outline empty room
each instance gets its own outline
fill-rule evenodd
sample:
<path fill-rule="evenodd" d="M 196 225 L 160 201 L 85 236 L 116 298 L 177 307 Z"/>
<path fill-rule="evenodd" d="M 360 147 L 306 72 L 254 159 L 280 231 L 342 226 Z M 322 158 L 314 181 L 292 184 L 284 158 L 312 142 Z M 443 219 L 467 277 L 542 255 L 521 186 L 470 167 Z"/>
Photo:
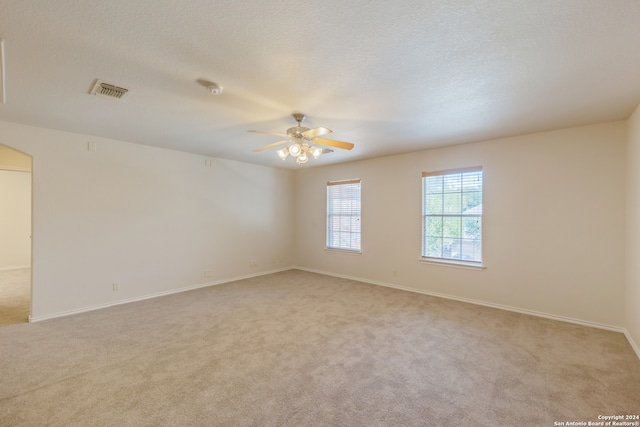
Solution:
<path fill-rule="evenodd" d="M 633 0 L 487 1 L 461 0 L 208 2 L 204 1 L 0 1 L 0 426 L 507 426 L 640 425 L 640 59 L 640 2 Z"/>

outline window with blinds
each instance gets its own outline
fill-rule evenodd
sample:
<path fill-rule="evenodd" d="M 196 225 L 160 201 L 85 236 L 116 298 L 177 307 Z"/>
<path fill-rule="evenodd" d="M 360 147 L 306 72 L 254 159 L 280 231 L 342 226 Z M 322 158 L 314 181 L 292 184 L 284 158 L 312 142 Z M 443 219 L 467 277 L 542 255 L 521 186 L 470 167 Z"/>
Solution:
<path fill-rule="evenodd" d="M 437 260 L 468 263 L 481 265 L 482 261 L 482 206 L 483 172 L 481 167 L 434 172 L 426 172 L 422 173 L 423 213 L 422 256 L 425 260 Z"/>
<path fill-rule="evenodd" d="M 350 180 L 327 182 L 327 224 L 326 245 L 328 249 L 335 249 L 360 252 L 361 248 L 361 183 L 360 179 L 354 179 Z"/>

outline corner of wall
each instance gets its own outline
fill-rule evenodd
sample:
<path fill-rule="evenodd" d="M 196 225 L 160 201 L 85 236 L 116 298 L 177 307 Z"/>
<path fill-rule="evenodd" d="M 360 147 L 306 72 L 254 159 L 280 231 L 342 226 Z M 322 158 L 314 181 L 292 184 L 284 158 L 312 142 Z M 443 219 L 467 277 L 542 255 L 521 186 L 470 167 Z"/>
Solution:
<path fill-rule="evenodd" d="M 640 104 L 628 119 L 627 126 L 627 146 L 626 217 L 626 260 L 625 311 L 626 336 L 637 355 L 640 359 L 640 266 L 636 261 L 640 256 Z"/>

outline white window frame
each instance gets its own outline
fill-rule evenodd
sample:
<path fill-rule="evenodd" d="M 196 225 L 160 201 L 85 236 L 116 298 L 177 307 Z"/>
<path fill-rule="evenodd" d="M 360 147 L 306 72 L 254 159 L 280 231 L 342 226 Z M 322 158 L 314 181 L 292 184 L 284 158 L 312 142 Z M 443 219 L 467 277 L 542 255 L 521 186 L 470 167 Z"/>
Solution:
<path fill-rule="evenodd" d="M 482 205 L 484 185 L 484 175 L 482 166 L 422 173 L 422 236 L 421 261 L 477 268 L 484 268 L 483 259 L 483 222 Z M 445 194 L 453 198 L 460 197 L 460 208 L 447 212 L 444 203 Z M 465 178 L 478 177 L 479 172 L 480 190 L 467 187 L 462 184 Z M 459 222 L 457 235 L 447 235 L 445 228 L 445 221 Z M 447 192 L 444 186 L 448 176 L 454 183 L 457 176 L 460 176 L 460 189 L 454 188 Z M 428 202 L 428 197 L 432 196 L 436 200 L 441 193 L 443 206 L 441 210 L 434 209 L 430 211 L 433 200 Z M 465 209 L 465 199 L 479 196 L 481 202 L 472 209 Z M 429 179 L 433 183 L 433 177 L 442 177 L 442 189 L 430 187 L 428 192 L 427 184 Z M 465 224 L 471 228 L 471 233 L 478 235 L 465 235 Z M 438 230 L 440 221 L 443 225 L 438 234 L 434 234 L 433 229 Z M 439 254 L 435 253 L 433 249 L 440 250 Z M 438 239 L 443 243 L 438 247 Z M 477 230 L 473 229 L 477 226 Z"/>
<path fill-rule="evenodd" d="M 334 251 L 343 251 L 351 253 L 361 253 L 361 179 L 348 179 L 350 180 L 332 181 L 327 182 L 327 187 L 326 210 L 327 214 L 326 221 L 326 249 Z M 358 196 L 353 200 L 348 200 L 354 196 L 355 191 Z M 335 203 L 339 200 L 347 201 L 345 203 Z"/>

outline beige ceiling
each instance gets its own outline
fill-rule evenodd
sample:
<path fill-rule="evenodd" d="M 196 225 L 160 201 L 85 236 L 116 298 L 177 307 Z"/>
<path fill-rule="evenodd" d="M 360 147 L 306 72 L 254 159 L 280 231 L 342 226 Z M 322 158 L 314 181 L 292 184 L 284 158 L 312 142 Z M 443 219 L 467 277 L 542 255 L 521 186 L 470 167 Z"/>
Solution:
<path fill-rule="evenodd" d="M 297 167 L 290 159 L 285 163 L 278 159 L 273 149 L 252 154 L 252 149 L 277 141 L 278 137 L 246 132 L 253 129 L 283 133 L 295 123 L 290 114 L 296 110 L 307 114 L 306 127 L 326 126 L 335 132 L 328 137 L 355 143 L 353 151 L 337 150 L 303 167 L 361 159 L 446 145 L 627 118 L 640 101 L 640 0 L 393 0 L 251 0 L 0 0 L 0 38 L 4 39 L 6 102 L 0 105 L 0 120 L 53 128 L 272 166 Z M 96 78 L 134 90 L 124 103 L 88 94 Z M 224 86 L 223 95 L 210 95 L 197 80 L 212 80 Z"/>

